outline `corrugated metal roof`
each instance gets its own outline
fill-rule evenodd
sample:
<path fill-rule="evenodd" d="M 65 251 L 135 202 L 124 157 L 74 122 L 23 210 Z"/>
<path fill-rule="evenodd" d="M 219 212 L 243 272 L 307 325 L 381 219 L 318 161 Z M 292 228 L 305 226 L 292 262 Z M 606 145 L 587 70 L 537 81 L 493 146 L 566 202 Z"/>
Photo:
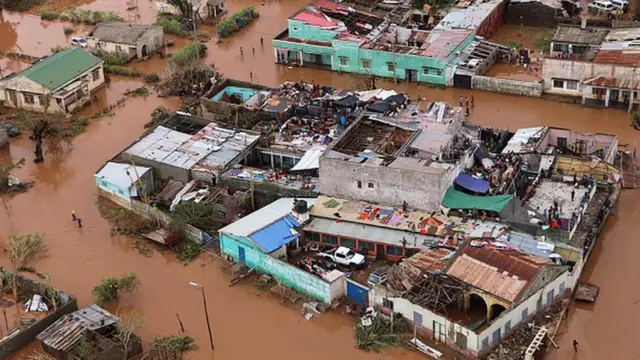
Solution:
<path fill-rule="evenodd" d="M 521 292 L 525 289 L 529 282 L 534 279 L 540 270 L 547 265 L 554 265 L 548 260 L 542 259 L 535 256 L 530 256 L 517 250 L 498 250 L 491 248 L 477 248 L 466 245 L 447 272 L 447 274 L 453 276 L 482 290 L 512 302 L 517 300 Z"/>
<path fill-rule="evenodd" d="M 533 127 L 529 128 L 524 128 L 518 129 L 512 138 L 508 142 L 507 146 L 502 150 L 502 155 L 510 152 L 519 153 L 529 151 L 532 146 L 538 144 L 529 144 L 529 141 L 537 136 L 541 136 L 543 131 L 547 127 Z"/>
<path fill-rule="evenodd" d="M 37 336 L 37 339 L 54 349 L 64 351 L 71 349 L 76 342 L 82 338 L 85 330 L 95 331 L 105 327 L 114 325 L 120 320 L 116 316 L 108 312 L 95 304 L 88 307 L 66 315 L 55 322 Z"/>
<path fill-rule="evenodd" d="M 425 250 L 438 244 L 438 240 L 444 240 L 433 236 L 425 235 L 414 233 L 409 233 L 405 231 L 382 227 L 343 221 L 337 222 L 334 220 L 315 217 L 304 228 L 305 231 L 323 233 L 338 236 L 359 239 L 366 241 L 381 243 L 399 247 L 403 247 L 403 238 L 407 241 L 407 247 Z"/>
<path fill-rule="evenodd" d="M 301 158 L 291 170 L 292 171 L 301 171 L 315 169 L 319 169 L 319 160 L 326 150 L 326 145 L 321 147 L 315 147 L 306 151 L 302 158 Z"/>
<path fill-rule="evenodd" d="M 600 76 L 593 78 L 589 79 L 583 82 L 583 85 L 586 85 L 600 87 L 616 88 L 623 89 L 631 89 L 636 90 L 640 89 L 640 83 L 632 79 L 626 78 L 613 78 Z"/>
<path fill-rule="evenodd" d="M 425 129 L 420 131 L 420 132 L 416 137 L 409 145 L 409 147 L 432 154 L 439 154 L 447 147 L 451 140 L 453 136 L 452 135 L 441 132 L 430 131 Z"/>
<path fill-rule="evenodd" d="M 280 198 L 274 202 L 250 214 L 219 230 L 220 233 L 225 233 L 234 236 L 242 236 L 247 237 L 271 224 L 275 221 L 287 215 L 292 211 L 294 198 Z M 310 208 L 315 204 L 316 198 L 303 198 L 299 199 L 306 201 L 309 208 Z"/>
<path fill-rule="evenodd" d="M 125 164 L 112 162 L 108 162 L 95 176 L 98 178 L 103 179 L 117 186 L 128 189 L 132 186 L 135 181 L 139 180 L 138 176 L 142 176 L 152 169 L 148 168 L 150 167 L 135 166 L 129 164 Z"/>
<path fill-rule="evenodd" d="M 602 64 L 606 64 L 628 66 L 636 66 L 640 65 L 640 51 L 608 50 L 600 50 L 595 56 L 593 60 L 594 63 Z M 624 79 L 629 81 L 632 79 Z"/>
<path fill-rule="evenodd" d="M 403 263 L 405 263 L 419 269 L 424 272 L 428 271 L 443 270 L 450 259 L 449 257 L 453 251 L 445 248 L 433 248 L 431 249 L 421 250 L 421 251 L 408 258 L 403 260 Z"/>
<path fill-rule="evenodd" d="M 454 9 L 445 16 L 435 28 L 436 30 L 443 29 L 467 29 L 475 31 L 502 2 L 502 0 L 489 0 L 491 1 L 478 2 L 464 9 Z"/>
<path fill-rule="evenodd" d="M 559 26 L 556 31 L 553 38 L 552 42 L 565 43 L 595 45 L 601 44 L 605 39 L 609 32 L 609 29 L 593 28 L 590 27 L 583 30 L 581 27 L 569 26 Z"/>
<path fill-rule="evenodd" d="M 427 39 L 427 42 L 422 46 L 420 54 L 423 56 L 441 59 L 447 58 L 452 52 L 470 36 L 473 32 L 469 30 L 446 30 L 442 31 L 435 31 L 431 33 Z"/>
<path fill-rule="evenodd" d="M 257 244 L 268 254 L 295 240 L 300 235 L 294 228 L 300 226 L 300 224 L 295 218 L 290 215 L 285 215 L 285 216 L 265 227 L 255 232 L 248 237 Z"/>
<path fill-rule="evenodd" d="M 98 24 L 90 34 L 89 36 L 97 38 L 101 41 L 132 45 L 136 45 L 137 42 L 145 33 L 153 28 L 160 28 L 160 27 L 149 25 L 127 23 L 114 21 L 112 22 L 103 22 Z"/>

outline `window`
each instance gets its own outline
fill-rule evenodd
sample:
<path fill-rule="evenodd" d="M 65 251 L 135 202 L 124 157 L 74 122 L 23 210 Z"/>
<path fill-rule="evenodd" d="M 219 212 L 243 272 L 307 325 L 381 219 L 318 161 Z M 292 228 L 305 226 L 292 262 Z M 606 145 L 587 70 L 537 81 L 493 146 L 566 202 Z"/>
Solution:
<path fill-rule="evenodd" d="M 564 81 L 562 80 L 555 80 L 554 78 L 553 83 L 553 87 L 556 88 L 564 88 Z"/>
<path fill-rule="evenodd" d="M 565 44 L 553 43 L 553 51 L 556 52 L 568 52 L 568 44 Z"/>
<path fill-rule="evenodd" d="M 346 257 L 346 255 L 342 253 L 337 253 L 336 252 L 335 257 L 343 259 L 347 258 Z"/>
<path fill-rule="evenodd" d="M 375 245 L 372 243 L 361 241 L 359 241 L 358 244 L 358 250 L 362 252 L 367 251 L 367 253 L 373 253 L 375 250 Z"/>
<path fill-rule="evenodd" d="M 348 58 L 346 57 L 339 57 L 339 62 L 340 66 L 347 66 L 348 64 Z"/>
<path fill-rule="evenodd" d="M 122 47 L 120 45 L 116 45 L 115 48 L 116 52 L 122 52 Z"/>
<path fill-rule="evenodd" d="M 567 138 L 565 137 L 558 137 L 557 140 L 557 147 L 560 148 L 567 148 L 567 143 L 568 145 Z"/>
<path fill-rule="evenodd" d="M 542 299 L 541 297 L 537 299 L 536 308 L 536 312 L 539 312 L 541 310 L 542 306 Z"/>
<path fill-rule="evenodd" d="M 39 104 L 44 105 L 44 97 L 41 95 L 36 95 L 36 99 L 37 98 Z"/>
<path fill-rule="evenodd" d="M 565 82 L 566 84 L 566 88 L 569 90 L 577 90 L 578 88 L 578 81 L 571 81 L 569 80 Z"/>
<path fill-rule="evenodd" d="M 305 232 L 305 239 L 309 241 L 320 242 L 320 234 L 313 232 Z"/>
<path fill-rule="evenodd" d="M 352 249 L 356 249 L 356 242 L 354 239 L 342 238 L 341 237 L 340 245 Z"/>
<path fill-rule="evenodd" d="M 528 316 L 528 308 L 524 308 L 526 309 L 522 310 L 522 320 L 520 321 L 524 321 L 523 322 L 527 320 Z"/>
<path fill-rule="evenodd" d="M 362 188 L 362 182 L 361 181 L 357 181 L 357 186 L 358 188 Z"/>
<path fill-rule="evenodd" d="M 511 330 L 511 322 L 510 320 L 505 323 L 505 334 L 508 334 Z"/>
<path fill-rule="evenodd" d="M 489 346 L 489 341 L 488 337 L 485 337 L 482 341 L 482 349 L 487 349 Z"/>
<path fill-rule="evenodd" d="M 394 305 L 393 301 L 386 298 L 384 298 L 383 301 L 383 307 L 388 308 L 388 309 L 392 310 L 394 309 Z"/>
<path fill-rule="evenodd" d="M 368 188 L 373 189 L 374 188 L 374 184 L 372 183 L 368 183 Z"/>
<path fill-rule="evenodd" d="M 401 256 L 402 256 L 403 250 L 402 252 L 402 248 L 393 246 L 387 246 L 386 248 L 386 252 L 388 255 Z"/>
<path fill-rule="evenodd" d="M 338 245 L 338 239 L 336 236 L 326 235 L 323 234 L 322 237 L 322 243 L 326 244 L 337 245 Z"/>
<path fill-rule="evenodd" d="M 423 70 L 424 75 L 430 75 L 441 76 L 442 74 L 442 69 L 428 67 L 424 67 Z"/>
<path fill-rule="evenodd" d="M 395 72 L 395 63 L 391 62 L 389 62 L 390 63 L 387 63 L 389 73 L 390 72 Z"/>
<path fill-rule="evenodd" d="M 553 289 L 547 293 L 547 305 L 551 305 L 552 304 L 555 297 L 555 294 Z"/>
<path fill-rule="evenodd" d="M 561 282 L 559 286 L 559 295 L 562 295 L 564 293 L 565 289 L 565 283 L 563 282 Z"/>
<path fill-rule="evenodd" d="M 27 93 L 23 94 L 25 104 L 34 104 L 35 102 L 34 96 L 31 94 L 25 94 Z"/>
<path fill-rule="evenodd" d="M 100 69 L 95 69 L 92 73 L 92 77 L 93 81 L 98 81 L 100 78 Z"/>
<path fill-rule="evenodd" d="M 362 60 L 362 67 L 365 69 L 370 69 L 371 67 L 371 62 L 372 61 L 364 59 L 366 60 Z"/>

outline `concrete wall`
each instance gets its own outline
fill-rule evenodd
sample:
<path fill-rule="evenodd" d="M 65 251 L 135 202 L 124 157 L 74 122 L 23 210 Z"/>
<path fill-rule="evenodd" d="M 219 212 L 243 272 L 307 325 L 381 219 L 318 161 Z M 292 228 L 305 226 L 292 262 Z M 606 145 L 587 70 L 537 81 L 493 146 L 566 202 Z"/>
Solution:
<path fill-rule="evenodd" d="M 534 97 L 542 97 L 543 87 L 542 82 L 528 82 L 516 80 L 498 78 L 485 76 L 476 75 L 472 77 L 472 89 L 477 90 L 481 90 L 506 94 L 515 95 Z"/>
<path fill-rule="evenodd" d="M 289 37 L 298 39 L 303 40 L 310 40 L 320 42 L 330 42 L 339 35 L 339 31 L 324 29 L 322 27 L 309 25 L 302 21 L 290 19 L 288 21 L 288 31 Z"/>
<path fill-rule="evenodd" d="M 331 285 L 323 280 L 315 276 L 264 253 L 251 241 L 243 238 L 233 237 L 228 234 L 220 233 L 220 239 L 221 251 L 232 258 L 236 262 L 240 262 L 239 251 L 240 248 L 244 249 L 245 257 L 244 263 L 250 268 L 252 268 L 262 273 L 270 274 L 279 282 L 304 294 L 312 297 L 322 302 L 330 304 L 333 300 Z"/>
<path fill-rule="evenodd" d="M 615 157 L 615 152 L 617 151 L 618 141 L 617 137 L 613 135 L 594 133 L 586 133 L 573 131 L 566 129 L 550 128 L 548 132 L 548 144 L 550 145 L 557 146 L 559 136 L 560 137 L 566 138 L 568 144 L 573 144 L 579 140 L 584 141 L 586 145 L 586 154 L 590 154 L 601 148 L 605 148 L 608 150 L 605 154 L 605 161 L 612 164 Z"/>
<path fill-rule="evenodd" d="M 439 171 L 425 172 L 374 166 L 324 157 L 320 159 L 320 192 L 328 196 L 333 196 L 370 202 L 398 205 L 406 200 L 410 207 L 426 210 L 437 210 L 443 195 L 441 188 L 441 180 L 444 174 Z M 359 180 L 362 185 L 360 189 L 357 185 Z M 368 183 L 373 183 L 373 188 L 369 188 Z"/>
<path fill-rule="evenodd" d="M 9 338 L 5 337 L 0 342 L 0 359 L 6 359 L 12 354 L 33 341 L 39 333 L 43 331 L 61 317 L 78 310 L 76 298 L 58 291 L 60 298 L 60 303 L 57 310 L 51 312 L 35 323 L 27 327 L 23 328 L 13 336 Z M 43 285 L 18 274 L 17 281 L 21 292 L 42 294 L 44 289 Z M 2 268 L 1 273 L 3 281 L 7 286 L 14 274 Z"/>
<path fill-rule="evenodd" d="M 546 58 L 544 59 L 542 75 L 545 93 L 568 96 L 582 97 L 582 82 L 597 76 L 602 76 L 628 80 L 632 84 L 640 82 L 640 69 L 633 67 L 617 66 L 613 65 L 599 64 L 588 62 L 554 59 Z M 573 90 L 553 87 L 553 79 L 572 80 L 580 82 L 577 89 Z M 586 99 L 598 99 L 598 97 L 589 90 L 586 94 Z M 636 98 L 635 103 L 640 103 Z"/>

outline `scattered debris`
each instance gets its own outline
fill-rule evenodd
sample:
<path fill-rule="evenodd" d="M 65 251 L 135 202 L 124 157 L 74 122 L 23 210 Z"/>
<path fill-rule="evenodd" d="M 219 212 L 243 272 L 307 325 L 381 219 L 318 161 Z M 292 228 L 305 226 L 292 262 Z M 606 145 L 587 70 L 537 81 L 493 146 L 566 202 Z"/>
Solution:
<path fill-rule="evenodd" d="M 575 299 L 578 301 L 591 302 L 592 304 L 595 300 L 599 292 L 599 288 L 597 285 L 589 283 L 582 283 L 578 285 L 575 294 Z"/>
<path fill-rule="evenodd" d="M 383 315 L 377 312 L 372 308 L 368 308 L 367 313 L 362 318 L 361 322 L 356 328 L 356 334 L 357 348 L 368 351 L 372 350 L 379 351 L 384 348 L 397 347 L 401 345 L 409 333 L 409 326 L 401 314 L 393 314 L 389 320 Z"/>

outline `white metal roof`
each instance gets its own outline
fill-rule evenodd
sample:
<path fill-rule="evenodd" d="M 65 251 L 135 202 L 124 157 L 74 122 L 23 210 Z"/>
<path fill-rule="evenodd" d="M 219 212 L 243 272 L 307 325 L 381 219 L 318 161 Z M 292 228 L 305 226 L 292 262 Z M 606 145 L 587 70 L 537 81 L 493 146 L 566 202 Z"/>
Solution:
<path fill-rule="evenodd" d="M 108 162 L 95 176 L 117 186 L 128 189 L 132 186 L 134 182 L 138 180 L 138 176 L 142 176 L 150 170 L 148 167 L 136 166 L 129 164 L 125 164 L 112 162 Z"/>
<path fill-rule="evenodd" d="M 319 160 L 326 150 L 326 146 L 319 146 L 307 150 L 303 156 L 290 171 L 301 171 L 315 169 L 319 169 Z"/>
<path fill-rule="evenodd" d="M 502 153 L 505 154 L 510 152 L 519 153 L 523 152 L 527 150 L 525 145 L 527 144 L 529 140 L 536 136 L 537 134 L 541 134 L 546 127 L 533 127 L 529 128 L 524 128 L 518 129 L 514 135 L 509 141 L 507 145 L 503 150 Z"/>
<path fill-rule="evenodd" d="M 286 215 L 292 212 L 294 198 L 280 198 L 274 202 L 250 214 L 219 230 L 219 232 L 237 236 L 248 236 L 263 228 Z M 297 200 L 302 200 L 306 201 L 309 208 L 310 208 L 315 204 L 316 198 L 300 198 Z"/>
<path fill-rule="evenodd" d="M 433 30 L 442 30 L 459 29 L 476 30 L 493 11 L 498 6 L 502 3 L 502 0 L 491 0 L 489 1 L 475 4 L 470 6 L 465 9 L 455 9 L 448 13 L 436 26 Z"/>

